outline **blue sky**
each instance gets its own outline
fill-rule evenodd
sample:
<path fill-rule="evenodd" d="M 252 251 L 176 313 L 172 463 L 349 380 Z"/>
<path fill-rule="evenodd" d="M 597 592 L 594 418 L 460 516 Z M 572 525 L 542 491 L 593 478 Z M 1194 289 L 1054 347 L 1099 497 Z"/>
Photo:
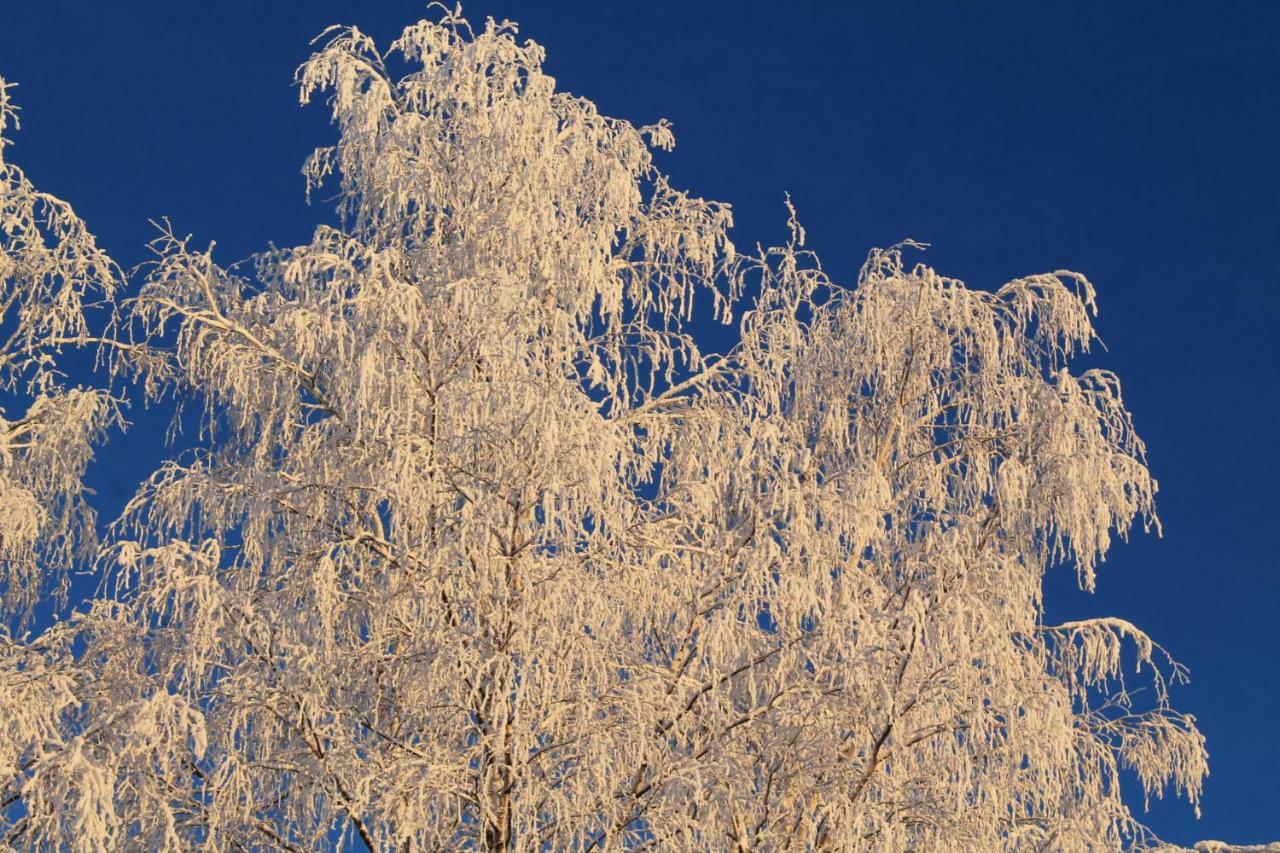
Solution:
<path fill-rule="evenodd" d="M 932 244 L 925 261 L 976 286 L 992 287 L 1019 275 L 1063 268 L 1085 272 L 1098 286 L 1105 351 L 1092 360 L 1119 372 L 1158 480 L 1165 535 L 1116 546 L 1091 597 L 1073 591 L 1074 573 L 1060 570 L 1049 578 L 1050 618 L 1117 614 L 1145 628 L 1191 669 L 1193 682 L 1176 693 L 1176 706 L 1195 714 L 1209 741 L 1212 771 L 1198 825 L 1185 803 L 1154 803 L 1148 821 L 1170 841 L 1279 839 L 1280 677 L 1274 620 L 1280 601 L 1275 540 L 1280 293 L 1277 288 L 1280 163 L 1274 152 L 1280 117 L 1277 3 L 987 3 L 979 15 L 955 3 L 622 3 L 486 0 L 465 6 L 471 16 L 509 17 L 549 50 L 548 68 L 564 88 L 595 100 L 605 112 L 644 124 L 665 116 L 674 123 L 678 149 L 660 159 L 676 185 L 735 205 L 738 245 L 785 239 L 784 191 L 789 191 L 828 271 L 850 282 L 869 248 L 912 237 Z M 321 108 L 298 109 L 291 79 L 312 38 L 330 23 L 355 23 L 385 43 L 426 10 L 417 0 L 220 0 L 214 3 L 11 0 L 0 6 L 0 74 L 15 81 L 24 124 L 10 155 L 41 188 L 70 200 L 115 257 L 127 267 L 145 259 L 150 219 L 166 215 L 199 243 L 216 238 L 224 262 L 267 247 L 304 241 L 324 211 L 305 207 L 299 166 L 310 149 L 333 138 Z M 116 507 L 156 460 L 156 417 L 142 414 L 131 436 L 116 437 L 91 474 L 106 507 Z"/>

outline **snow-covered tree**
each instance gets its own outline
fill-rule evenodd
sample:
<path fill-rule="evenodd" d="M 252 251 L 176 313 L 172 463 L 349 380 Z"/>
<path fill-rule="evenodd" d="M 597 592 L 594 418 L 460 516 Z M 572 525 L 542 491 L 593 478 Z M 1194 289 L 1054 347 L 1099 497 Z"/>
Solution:
<path fill-rule="evenodd" d="M 229 269 L 168 231 L 127 318 L 155 348 L 141 366 L 152 388 L 204 406 L 200 446 L 167 462 L 142 485 L 98 555 L 104 591 L 33 640 L 7 640 L 0 666 L 6 845 L 82 849 L 312 849 L 341 842 L 376 849 L 1092 850 L 1155 844 L 1121 797 L 1121 777 L 1132 770 L 1147 797 L 1172 788 L 1197 803 L 1207 755 L 1192 718 L 1170 708 L 1166 687 L 1184 672 L 1138 628 L 1117 618 L 1046 624 L 1041 579 L 1056 564 L 1071 566 L 1088 589 L 1113 537 L 1156 522 L 1145 455 L 1112 373 L 1068 369 L 1092 339 L 1093 285 L 1073 272 L 1036 275 L 984 292 L 905 261 L 914 244 L 872 253 L 854 287 L 832 282 L 807 250 L 793 211 L 785 246 L 739 255 L 729 241 L 730 209 L 673 188 L 651 155 L 673 143 L 666 123 L 637 128 L 555 88 L 539 48 L 504 21 L 474 31 L 455 10 L 405 29 L 386 55 L 359 30 L 336 30 L 298 73 L 303 100 L 327 92 L 339 139 L 305 165 L 312 186 L 336 179 L 339 217 L 305 245 L 262 253 L 251 269 Z M 88 440 L 112 409 L 98 392 L 54 436 L 4 422 L 3 534 L 10 610 L 29 606 L 38 564 L 67 565 L 85 536 L 75 514 Z M 6 167 L 4 292 L 29 310 L 14 352 L 33 353 L 85 336 L 76 300 L 114 277 L 77 222 Z M 729 352 L 706 355 L 690 329 L 696 299 L 740 332 Z M 61 250 L 23 239 L 37 221 L 59 234 Z M 70 395 L 43 379 L 31 387 L 51 400 Z M 1150 690 L 1131 688 L 1135 662 Z"/>

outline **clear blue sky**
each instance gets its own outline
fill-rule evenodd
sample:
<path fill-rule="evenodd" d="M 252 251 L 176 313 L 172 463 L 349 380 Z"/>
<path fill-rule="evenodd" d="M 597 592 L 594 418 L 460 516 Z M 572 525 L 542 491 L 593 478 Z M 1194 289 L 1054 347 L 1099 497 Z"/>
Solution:
<path fill-rule="evenodd" d="M 1212 768 L 1199 825 L 1181 802 L 1154 803 L 1149 822 L 1168 839 L 1280 840 L 1280 673 L 1275 622 L 1280 596 L 1276 571 L 1278 296 L 1280 77 L 1280 2 L 1183 3 L 628 3 L 473 0 L 467 14 L 511 18 L 549 50 L 548 66 L 562 87 L 595 100 L 605 112 L 641 123 L 672 119 L 679 146 L 661 160 L 677 185 L 735 205 L 739 246 L 784 238 L 783 192 L 790 191 L 817 250 L 835 276 L 850 281 L 869 247 L 911 237 L 933 243 L 927 262 L 976 286 L 995 286 L 1017 275 L 1063 268 L 1083 271 L 1099 286 L 1102 363 L 1119 372 L 1158 480 L 1166 535 L 1116 546 L 1092 597 L 1072 592 L 1073 572 L 1060 570 L 1049 580 L 1051 619 L 1096 613 L 1123 616 L 1146 628 L 1192 670 L 1193 683 L 1176 694 L 1176 705 L 1196 715 L 1209 741 Z M 305 207 L 299 166 L 311 147 L 332 139 L 322 108 L 298 109 L 291 79 L 312 38 L 330 23 L 355 23 L 384 43 L 425 11 L 417 0 L 220 0 L 210 3 L 49 0 L 9 0 L 0 5 L 0 74 L 17 81 L 24 126 L 11 153 L 41 188 L 69 199 L 123 265 L 142 261 L 152 218 L 168 214 L 178 230 L 218 241 L 223 262 L 267 246 L 305 241 L 321 212 Z M 91 474 L 107 507 L 116 507 L 156 460 L 157 418 L 143 415 L 131 436 L 117 437 Z"/>

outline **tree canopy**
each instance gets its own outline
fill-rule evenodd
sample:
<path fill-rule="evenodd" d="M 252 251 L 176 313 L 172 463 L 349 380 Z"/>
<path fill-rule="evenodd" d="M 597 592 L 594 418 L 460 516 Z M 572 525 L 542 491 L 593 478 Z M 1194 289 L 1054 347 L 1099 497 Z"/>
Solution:
<path fill-rule="evenodd" d="M 729 240 L 730 207 L 677 190 L 652 157 L 674 141 L 665 122 L 638 128 L 554 87 L 539 46 L 492 19 L 474 30 L 458 12 L 439 9 L 383 51 L 358 29 L 333 29 L 297 74 L 302 100 L 325 94 L 339 137 L 305 164 L 309 186 L 337 185 L 336 218 L 304 245 L 267 251 L 231 269 L 166 226 L 134 289 L 64 202 L 40 193 L 0 154 L 0 386 L 0 580 L 8 629 L 0 641 L 0 835 L 14 848 L 305 849 L 340 843 L 369 849 L 1104 850 L 1159 845 L 1121 795 L 1121 777 L 1132 771 L 1147 797 L 1172 789 L 1197 804 L 1207 766 L 1203 737 L 1167 694 L 1185 672 L 1136 626 L 1114 617 L 1048 625 L 1041 593 L 1046 570 L 1074 570 L 1087 589 L 1115 536 L 1156 525 L 1153 479 L 1114 374 L 1069 366 L 1093 341 L 1094 286 L 1082 275 L 1058 270 L 980 291 L 909 260 L 917 244 L 872 251 L 855 284 L 833 282 L 810 251 L 793 209 L 783 246 L 740 253 Z M 200 438 L 149 476 L 100 542 L 81 477 L 128 394 L 200 406 Z M 102 576 L 96 597 L 56 603 L 60 618 L 31 637 L 31 609 L 86 563 Z M 60 352 L 97 346 L 107 377 L 95 388 L 70 388 L 56 368 Z M 695 301 L 738 332 L 727 352 L 705 353 L 693 322 Z M 14 114 L 0 85 L 0 134 Z"/>

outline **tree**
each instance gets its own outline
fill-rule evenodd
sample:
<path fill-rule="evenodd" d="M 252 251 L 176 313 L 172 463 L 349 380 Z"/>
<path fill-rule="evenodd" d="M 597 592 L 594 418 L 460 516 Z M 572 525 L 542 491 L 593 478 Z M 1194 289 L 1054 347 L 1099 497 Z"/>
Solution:
<path fill-rule="evenodd" d="M 730 208 L 675 190 L 650 155 L 674 141 L 666 123 L 637 128 L 553 87 L 540 49 L 504 21 L 473 31 L 458 11 L 407 28 L 386 56 L 359 30 L 335 30 L 298 73 L 303 101 L 325 90 L 340 137 L 305 166 L 313 187 L 336 175 L 339 218 L 305 245 L 259 254 L 251 270 L 228 269 L 166 228 L 145 283 L 123 307 L 142 345 L 107 324 L 116 371 L 137 370 L 151 395 L 169 393 L 204 406 L 200 446 L 167 462 L 143 484 L 97 553 L 103 591 L 33 639 L 4 641 L 5 842 L 18 847 L 311 849 L 341 840 L 372 849 L 1106 849 L 1157 844 L 1121 799 L 1121 773 L 1134 770 L 1147 796 L 1171 786 L 1197 803 L 1207 755 L 1193 719 L 1170 708 L 1166 687 L 1184 671 L 1138 628 L 1117 618 L 1045 625 L 1041 578 L 1053 563 L 1071 564 L 1087 589 L 1114 535 L 1157 524 L 1144 452 L 1111 373 L 1067 369 L 1092 338 L 1093 286 L 1074 272 L 1032 276 L 983 292 L 904 260 L 914 243 L 872 253 L 854 288 L 827 278 L 792 211 L 786 245 L 743 256 L 729 242 Z M 114 410 L 99 390 L 94 410 L 55 435 L 5 425 L 4 498 L 27 510 L 4 513 L 10 608 L 30 607 L 34 560 L 65 567 L 86 535 L 74 512 L 89 441 Z M 62 250 L 29 250 L 32 214 L 6 217 L 5 293 L 33 317 L 23 353 L 89 340 L 76 300 L 91 287 L 110 296 L 116 273 L 64 206 L 36 195 L 10 166 L 5 211 L 43 202 Z M 695 296 L 740 332 L 726 354 L 704 355 L 690 328 Z M 1128 655 L 1155 687 L 1141 705 L 1121 674 Z M 53 465 L 54 448 L 74 445 L 80 454 Z"/>

